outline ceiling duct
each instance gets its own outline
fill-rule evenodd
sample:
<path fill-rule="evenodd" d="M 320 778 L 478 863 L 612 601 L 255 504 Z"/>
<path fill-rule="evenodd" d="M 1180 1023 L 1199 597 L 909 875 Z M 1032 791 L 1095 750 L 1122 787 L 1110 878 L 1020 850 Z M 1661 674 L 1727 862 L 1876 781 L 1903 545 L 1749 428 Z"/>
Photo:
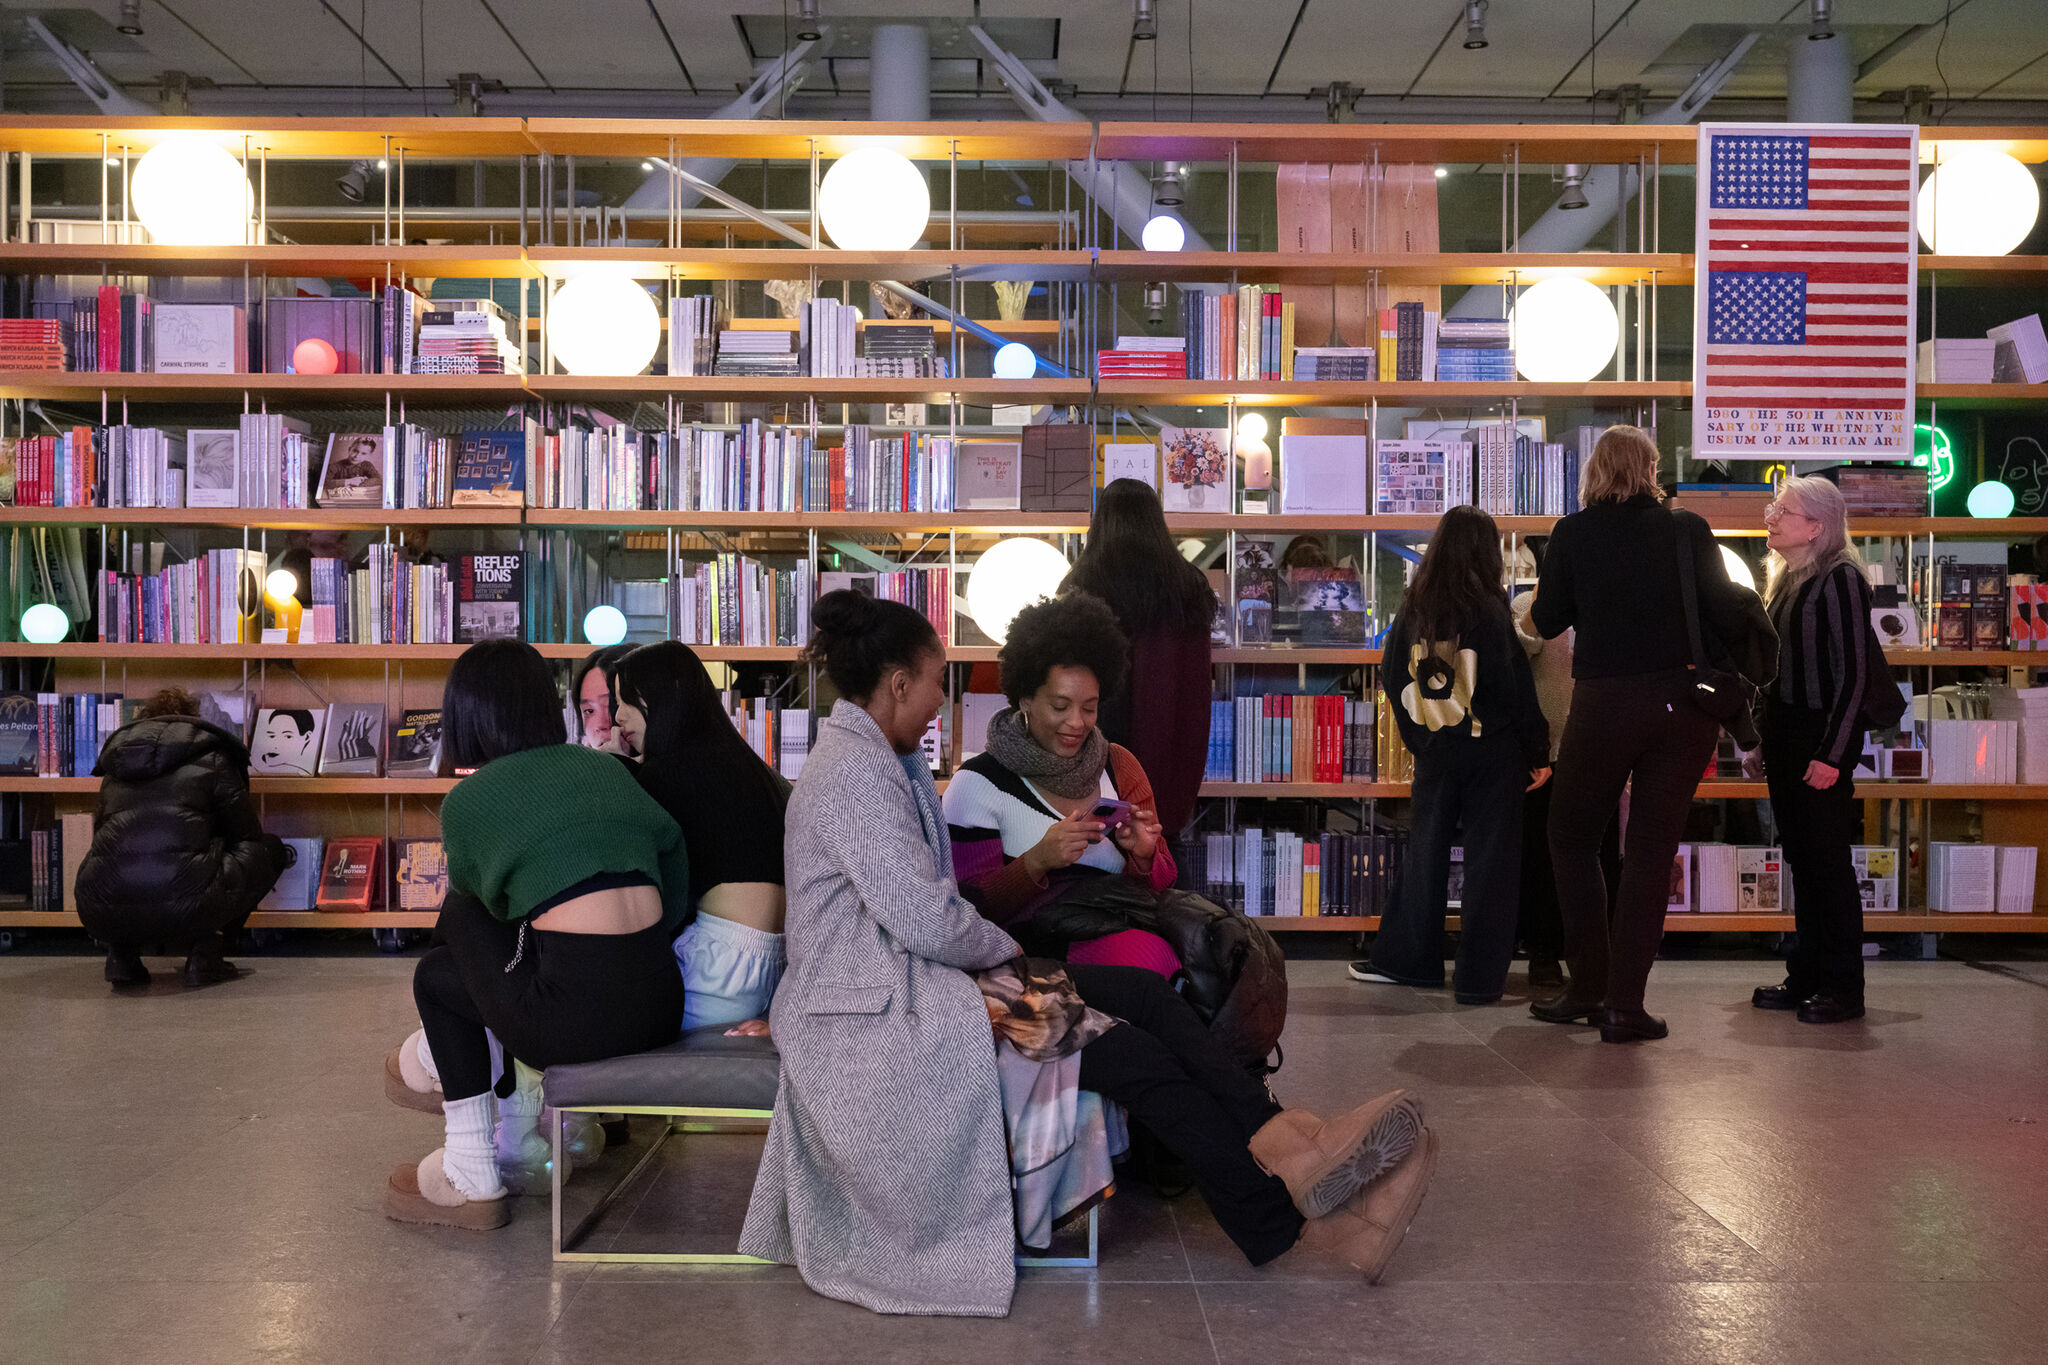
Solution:
<path fill-rule="evenodd" d="M 921 24 L 885 24 L 874 28 L 871 47 L 870 117 L 877 122 L 925 122 L 930 120 L 931 59 L 929 30 Z"/>

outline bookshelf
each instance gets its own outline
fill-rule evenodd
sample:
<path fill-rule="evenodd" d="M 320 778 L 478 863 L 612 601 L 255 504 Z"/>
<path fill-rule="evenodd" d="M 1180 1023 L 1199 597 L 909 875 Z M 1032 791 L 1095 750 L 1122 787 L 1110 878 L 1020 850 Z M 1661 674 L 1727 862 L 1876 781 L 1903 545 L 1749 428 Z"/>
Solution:
<path fill-rule="evenodd" d="M 889 404 L 929 404 L 928 432 L 965 428 L 967 410 L 1009 405 L 1071 409 L 1108 427 L 1126 411 L 1207 409 L 1174 424 L 1219 425 L 1242 409 L 1343 411 L 1377 423 L 1383 410 L 1566 414 L 1648 422 L 1692 397 L 1682 364 L 1657 365 L 1656 298 L 1693 288 L 1696 260 L 1657 221 L 1665 167 L 1689 168 L 1670 187 L 1689 198 L 1697 132 L 1688 126 L 1083 124 L 1004 122 L 963 125 L 542 119 L 283 120 L 268 128 L 221 120 L 0 117 L 6 188 L 0 275 L 95 277 L 124 284 L 189 278 L 257 291 L 298 278 L 364 282 L 447 281 L 466 289 L 515 281 L 522 301 L 592 268 L 616 269 L 687 292 L 793 280 L 864 302 L 865 281 L 905 280 L 975 317 L 989 317 L 988 284 L 1029 279 L 1043 288 L 1029 318 L 983 324 L 1070 369 L 1074 378 L 989 379 L 983 340 L 928 318 L 943 349 L 973 345 L 968 372 L 944 379 L 505 375 L 165 375 L 0 371 L 0 400 L 60 406 L 70 418 L 201 423 L 195 412 L 264 408 L 361 423 L 373 411 L 438 414 L 439 430 L 475 422 L 444 414 L 598 407 L 616 416 L 741 410 L 817 433 Z M 308 225 L 308 241 L 200 248 L 20 238 L 53 207 L 18 202 L 30 162 L 134 157 L 174 130 L 212 132 L 252 166 L 337 157 L 448 158 L 517 170 L 522 193 L 566 172 L 698 155 L 762 162 L 795 180 L 813 180 L 814 159 L 877 143 L 934 163 L 934 211 L 916 248 L 889 253 L 767 243 L 757 226 L 688 224 L 662 210 L 632 215 L 633 235 L 655 245 L 608 246 L 601 221 L 520 196 L 517 240 L 502 221 L 436 219 L 442 245 L 403 244 L 419 230 L 396 204 L 382 221 Z M 1139 288 L 1156 283 L 1384 291 L 1528 283 L 1567 275 L 1633 293 L 1629 324 L 1652 333 L 1649 350 L 1582 384 L 1095 379 L 1086 353 L 1123 328 Z M 902 513 L 613 511 L 530 508 L 235 510 L 5 507 L 0 530 L 52 527 L 111 537 L 219 535 L 253 545 L 306 534 L 452 537 L 552 554 L 565 545 L 594 562 L 600 585 L 635 533 L 755 553 L 966 567 L 973 550 L 1004 534 L 1075 537 L 1087 515 L 1028 511 Z M 1524 252 L 1504 229 L 1501 250 L 1280 254 L 1241 206 L 1276 162 L 1388 165 L 1630 165 L 1645 176 L 1648 203 L 1617 250 L 1561 255 Z M 460 645 L 117 645 L 78 641 L 55 646 L 0 642 L 0 666 L 82 689 L 238 678 L 250 693 L 311 680 L 335 695 L 423 705 Z M 1055 168 L 1089 158 L 1184 162 L 1226 175 L 1230 213 L 1211 250 L 1168 254 L 1125 248 L 1135 225 L 1076 208 L 1011 222 L 962 222 L 944 173 L 984 159 Z M 448 779 L 258 778 L 252 788 L 271 811 L 348 810 L 393 834 L 426 829 Z M 1353 538 L 1375 552 L 1425 539 L 1435 517 L 1250 515 L 1224 511 L 1171 515 L 1173 532 L 1234 548 L 1242 537 L 1315 533 Z M 2048 787 L 1867 783 L 1859 793 L 1889 807 L 1995 809 L 2007 842 L 2016 828 L 2048 834 Z M 1318 803 L 1365 813 L 1408 796 L 1405 782 L 1204 784 L 1232 823 L 1243 801 Z M 1938 290 L 2048 290 L 2048 257 L 1923 257 L 1922 283 Z M 1377 648 L 1238 645 L 1213 651 L 1216 669 L 1372 670 Z M 1920 518 L 1861 519 L 1856 535 L 1905 539 L 2048 535 L 2048 518 Z M 1921 407 L 1945 414 L 2048 413 L 2048 386 L 1920 384 Z M 2048 653 L 1919 649 L 1893 651 L 1894 666 L 1932 671 L 2048 667 Z M 1897 915 L 1871 916 L 1871 928 L 1918 932 L 2038 932 L 2048 917 Z M 566 662 L 588 651 L 573 635 L 592 584 L 577 578 L 540 622 L 542 654 Z M 1994 142 L 2026 161 L 2048 160 L 2048 129 L 1926 128 L 1923 146 Z M 94 780 L 4 778 L 0 792 L 12 801 L 89 799 Z M 795 646 L 697 646 L 714 662 L 801 671 Z M 420 927 L 388 911 L 367 916 L 257 915 L 258 927 Z M 1789 916 L 1676 916 L 1672 929 L 1782 930 Z M 1272 917 L 1274 929 L 1370 929 L 1369 919 Z M 1758 799 L 1762 783 L 1703 782 L 1701 799 Z M 994 661 L 995 647 L 967 640 L 947 651 L 960 668 Z M 795 322 L 734 311 L 733 330 L 789 331 Z M 1508 535 L 1543 535 L 1554 517 L 1497 517 Z M 1734 515 L 1709 514 L 1718 533 L 1754 536 L 1761 529 Z M 540 335 L 541 314 L 521 312 L 522 336 Z"/>

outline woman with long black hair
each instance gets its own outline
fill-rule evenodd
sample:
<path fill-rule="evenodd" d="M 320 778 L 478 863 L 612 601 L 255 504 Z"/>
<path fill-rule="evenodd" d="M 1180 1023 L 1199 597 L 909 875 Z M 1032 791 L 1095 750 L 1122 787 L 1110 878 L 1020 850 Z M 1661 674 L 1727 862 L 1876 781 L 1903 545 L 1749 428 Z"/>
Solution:
<path fill-rule="evenodd" d="M 1060 590 L 1085 591 L 1107 603 L 1131 646 L 1126 684 L 1102 698 L 1098 723 L 1106 739 L 1127 749 L 1151 779 L 1156 819 L 1168 837 L 1178 834 L 1192 816 L 1206 762 L 1211 688 L 1210 632 L 1217 602 L 1207 577 L 1182 556 L 1166 524 L 1158 494 L 1139 480 L 1117 479 L 1104 488 L 1094 509 L 1085 545 Z"/>
<path fill-rule="evenodd" d="M 1352 966 L 1353 979 L 1425 987 L 1442 985 L 1448 871 L 1453 840 L 1462 825 L 1465 862 L 1460 937 L 1452 988 L 1459 1003 L 1488 1004 L 1501 997 L 1514 948 L 1518 904 L 1524 793 L 1548 781 L 1550 758 L 1548 728 L 1538 702 L 1527 657 L 1515 635 L 1502 586 L 1503 568 L 1499 529 L 1490 514 L 1462 505 L 1442 517 L 1383 645 L 1382 683 L 1404 742 L 1415 757 L 1411 807 L 1411 842 L 1398 893 L 1382 922 L 1368 961 Z"/>
<path fill-rule="evenodd" d="M 789 785 L 751 749 L 735 728 L 700 657 L 685 643 L 665 642 L 637 648 L 613 666 L 612 709 L 615 723 L 640 761 L 632 766 L 639 783 L 680 825 L 689 856 L 692 918 L 675 945 L 687 989 L 684 1027 L 763 1020 L 784 967 L 783 821 Z"/>

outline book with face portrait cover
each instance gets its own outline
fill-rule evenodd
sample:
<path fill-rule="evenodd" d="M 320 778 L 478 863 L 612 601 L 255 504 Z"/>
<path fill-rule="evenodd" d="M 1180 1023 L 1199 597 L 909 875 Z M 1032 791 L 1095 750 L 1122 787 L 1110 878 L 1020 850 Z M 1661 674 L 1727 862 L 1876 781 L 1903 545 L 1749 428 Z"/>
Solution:
<path fill-rule="evenodd" d="M 327 708 L 264 708 L 259 711 L 250 737 L 251 773 L 268 776 L 315 776 L 318 770 L 327 715 Z"/>

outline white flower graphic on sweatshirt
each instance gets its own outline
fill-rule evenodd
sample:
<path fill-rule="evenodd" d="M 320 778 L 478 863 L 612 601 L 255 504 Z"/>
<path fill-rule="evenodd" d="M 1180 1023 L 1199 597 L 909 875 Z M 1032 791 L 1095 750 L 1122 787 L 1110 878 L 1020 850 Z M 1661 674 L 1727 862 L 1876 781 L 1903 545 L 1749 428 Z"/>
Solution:
<path fill-rule="evenodd" d="M 1401 702 L 1412 720 L 1432 732 L 1461 724 L 1467 718 L 1476 686 L 1477 658 L 1475 650 L 1459 648 L 1456 639 L 1448 642 L 1414 642 L 1409 646 L 1411 680 L 1402 691 Z M 1471 736 L 1480 737 L 1481 725 L 1475 716 L 1471 721 Z"/>

